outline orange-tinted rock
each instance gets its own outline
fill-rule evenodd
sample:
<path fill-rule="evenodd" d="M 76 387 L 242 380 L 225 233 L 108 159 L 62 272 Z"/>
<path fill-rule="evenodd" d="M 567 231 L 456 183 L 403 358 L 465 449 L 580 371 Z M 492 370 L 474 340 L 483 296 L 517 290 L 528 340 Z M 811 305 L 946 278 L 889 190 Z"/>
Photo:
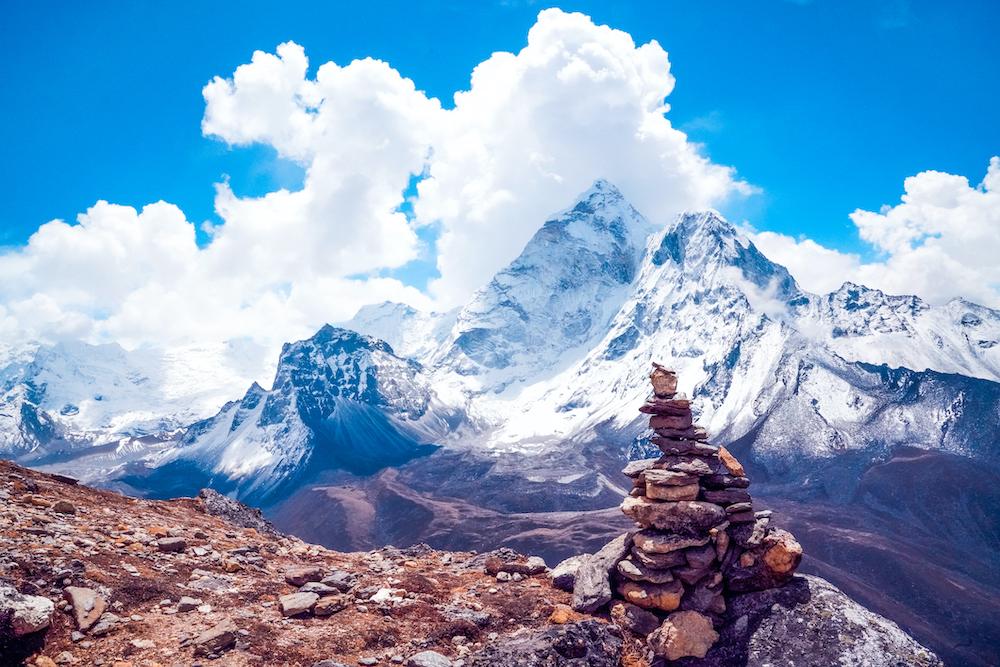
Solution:
<path fill-rule="evenodd" d="M 558 604 L 548 618 L 549 622 L 555 624 L 559 625 L 576 622 L 584 618 L 584 615 L 577 612 L 567 605 Z"/>
<path fill-rule="evenodd" d="M 650 379 L 652 384 L 654 393 L 657 397 L 664 398 L 671 398 L 675 395 L 677 387 L 677 377 L 675 373 L 655 363 L 654 368 L 650 375 Z"/>
<path fill-rule="evenodd" d="M 626 581 L 619 584 L 618 589 L 619 594 L 627 601 L 645 609 L 655 609 L 663 611 L 673 611 L 679 607 L 684 591 L 682 584 L 678 581 L 663 584 L 641 583 Z"/>
<path fill-rule="evenodd" d="M 763 561 L 771 571 L 780 574 L 787 574 L 792 572 L 796 569 L 802 558 L 802 547 L 789 532 L 782 530 L 776 530 L 765 539 L 765 545 L 772 544 L 764 553 Z"/>
<path fill-rule="evenodd" d="M 745 477 L 745 471 L 742 465 L 724 446 L 719 446 L 718 456 L 731 475 L 738 477 Z"/>
<path fill-rule="evenodd" d="M 663 623 L 648 639 L 648 644 L 655 654 L 669 660 L 678 660 L 684 657 L 704 658 L 708 651 L 720 637 L 708 617 L 696 611 L 680 611 L 670 615 Z"/>
<path fill-rule="evenodd" d="M 696 500 L 700 490 L 700 486 L 696 483 L 681 486 L 659 485 L 652 484 L 647 481 L 645 494 L 648 498 L 667 501 Z"/>

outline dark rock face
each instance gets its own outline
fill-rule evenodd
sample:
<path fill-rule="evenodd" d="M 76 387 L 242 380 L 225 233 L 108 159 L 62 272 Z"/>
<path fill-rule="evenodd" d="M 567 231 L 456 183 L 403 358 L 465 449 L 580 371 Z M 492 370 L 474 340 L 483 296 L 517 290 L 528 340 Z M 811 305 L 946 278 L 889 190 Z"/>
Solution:
<path fill-rule="evenodd" d="M 220 517 L 233 524 L 245 528 L 253 528 L 262 534 L 275 535 L 280 535 L 269 521 L 264 518 L 260 509 L 250 507 L 206 487 L 199 492 L 198 497 L 201 502 L 201 506 L 207 514 Z"/>
<path fill-rule="evenodd" d="M 470 658 L 466 664 L 471 667 L 618 667 L 623 647 L 623 641 L 616 626 L 594 620 L 587 620 L 576 623 L 553 627 L 516 639 L 509 638 L 500 643 L 488 646 Z"/>
<path fill-rule="evenodd" d="M 920 667 L 943 666 L 943 662 L 933 653 L 919 644 L 894 623 L 865 609 L 823 579 L 810 576 L 797 576 L 783 587 L 736 596 L 730 599 L 726 625 L 719 640 L 703 659 L 686 658 L 670 664 L 686 667 L 727 667 L 733 665 L 764 667 L 768 665 L 863 665 L 867 667 L 886 667 L 907 666 Z"/>

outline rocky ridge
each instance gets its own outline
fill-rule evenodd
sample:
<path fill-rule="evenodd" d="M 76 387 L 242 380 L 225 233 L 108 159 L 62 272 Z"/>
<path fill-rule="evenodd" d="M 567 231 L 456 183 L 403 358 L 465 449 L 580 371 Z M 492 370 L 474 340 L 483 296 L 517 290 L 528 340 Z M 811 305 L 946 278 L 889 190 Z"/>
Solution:
<path fill-rule="evenodd" d="M 649 656 L 643 635 L 635 632 L 652 613 L 632 604 L 592 615 L 572 610 L 569 592 L 591 557 L 579 557 L 550 571 L 542 559 L 503 549 L 481 554 L 437 551 L 425 546 L 341 554 L 274 531 L 255 511 L 210 495 L 166 501 L 140 500 L 80 485 L 70 478 L 47 475 L 0 460 L 0 665 L 154 667 L 202 665 L 336 667 L 399 665 L 411 667 L 649 667 L 661 659 Z M 677 664 L 728 665 L 732 655 L 751 656 L 739 664 L 762 665 L 775 658 L 815 655 L 820 662 L 794 664 L 835 664 L 839 658 L 871 657 L 854 665 L 938 665 L 936 658 L 892 624 L 857 605 L 821 579 L 796 577 L 783 588 L 728 597 L 728 614 L 740 617 L 722 624 L 721 636 L 702 662 Z"/>

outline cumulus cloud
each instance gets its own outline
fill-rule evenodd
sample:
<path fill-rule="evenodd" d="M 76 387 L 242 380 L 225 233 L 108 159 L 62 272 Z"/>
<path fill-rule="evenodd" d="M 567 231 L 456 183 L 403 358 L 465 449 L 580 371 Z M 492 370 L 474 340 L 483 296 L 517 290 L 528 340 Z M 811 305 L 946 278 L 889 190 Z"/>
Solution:
<path fill-rule="evenodd" d="M 441 221 L 438 261 L 441 277 L 431 285 L 432 293 L 446 304 L 457 303 L 490 278 L 496 270 L 514 258 L 545 217 L 562 208 L 599 176 L 616 183 L 631 202 L 654 222 L 662 223 L 681 210 L 716 205 L 735 192 L 749 192 L 748 186 L 736 180 L 731 169 L 710 163 L 684 133 L 674 128 L 665 115 L 670 107 L 664 102 L 675 86 L 667 53 L 655 40 L 637 47 L 629 34 L 593 23 L 588 16 L 552 9 L 541 12 L 524 48 L 516 54 L 496 53 L 474 69 L 469 90 L 455 94 L 454 106 L 435 133 L 433 157 L 414 208 L 422 222 Z"/>
<path fill-rule="evenodd" d="M 931 302 L 939 303 L 960 296 L 994 307 L 1000 306 L 1000 196 L 1000 158 L 992 157 L 982 182 L 973 187 L 966 177 L 935 171 L 926 171 L 905 179 L 900 204 L 883 206 L 879 212 L 857 210 L 850 214 L 860 236 L 880 256 L 877 261 L 863 262 L 858 255 L 842 253 L 822 246 L 807 238 L 798 239 L 770 232 L 755 232 L 750 234 L 756 244 L 772 259 L 787 266 L 806 289 L 822 292 L 834 289 L 847 279 L 894 294 L 915 294 Z"/>
<path fill-rule="evenodd" d="M 178 207 L 161 201 L 137 210 L 100 201 L 71 224 L 56 220 L 43 225 L 24 246 L 0 255 L 0 333 L 6 338 L 76 338 L 136 345 L 247 337 L 272 345 L 308 334 L 324 322 L 346 319 L 362 304 L 391 298 L 424 307 L 458 304 L 514 256 L 548 215 L 560 209 L 598 177 L 610 178 L 654 221 L 665 222 L 676 210 L 716 205 L 730 194 L 749 191 L 728 168 L 713 164 L 667 120 L 665 99 L 675 86 L 667 53 L 655 42 L 637 46 L 627 33 L 594 24 L 587 16 L 546 9 L 528 35 L 527 45 L 518 53 L 496 53 L 473 70 L 468 91 L 456 93 L 453 108 L 444 108 L 386 63 L 373 59 L 321 64 L 312 76 L 304 49 L 288 41 L 273 53 L 257 52 L 229 76 L 216 77 L 204 87 L 203 133 L 236 147 L 264 143 L 305 170 L 301 189 L 273 191 L 261 197 L 241 197 L 224 182 L 217 185 L 215 208 L 221 223 L 208 226 L 209 242 L 199 247 L 193 225 Z M 422 255 L 416 228 L 431 224 L 440 230 L 436 260 L 440 275 L 427 294 L 382 275 Z M 422 175 L 411 219 L 401 210 L 413 177 Z"/>

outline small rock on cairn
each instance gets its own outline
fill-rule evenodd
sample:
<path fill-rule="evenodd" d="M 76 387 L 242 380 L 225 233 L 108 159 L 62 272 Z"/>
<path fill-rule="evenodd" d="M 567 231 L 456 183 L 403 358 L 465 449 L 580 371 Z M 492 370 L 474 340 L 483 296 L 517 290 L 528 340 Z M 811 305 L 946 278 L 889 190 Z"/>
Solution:
<path fill-rule="evenodd" d="M 725 623 L 726 595 L 779 587 L 791 578 L 802 557 L 801 547 L 789 532 L 769 526 L 770 512 L 754 512 L 744 469 L 726 448 L 707 443 L 707 433 L 693 422 L 689 399 L 677 392 L 677 376 L 656 363 L 650 376 L 654 395 L 639 410 L 650 416 L 651 440 L 664 454 L 658 458 L 632 462 L 622 472 L 634 481 L 630 496 L 622 503 L 622 511 L 639 525 L 640 530 L 620 537 L 601 552 L 615 551 L 616 557 L 605 563 L 609 570 L 604 586 L 611 591 L 611 616 L 638 634 L 647 636 L 647 644 L 655 654 L 668 660 L 705 656 L 719 636 L 718 631 Z M 594 610 L 594 598 L 575 590 L 575 599 L 588 601 L 587 611 Z M 578 587 L 588 586 L 586 577 L 577 580 Z"/>

